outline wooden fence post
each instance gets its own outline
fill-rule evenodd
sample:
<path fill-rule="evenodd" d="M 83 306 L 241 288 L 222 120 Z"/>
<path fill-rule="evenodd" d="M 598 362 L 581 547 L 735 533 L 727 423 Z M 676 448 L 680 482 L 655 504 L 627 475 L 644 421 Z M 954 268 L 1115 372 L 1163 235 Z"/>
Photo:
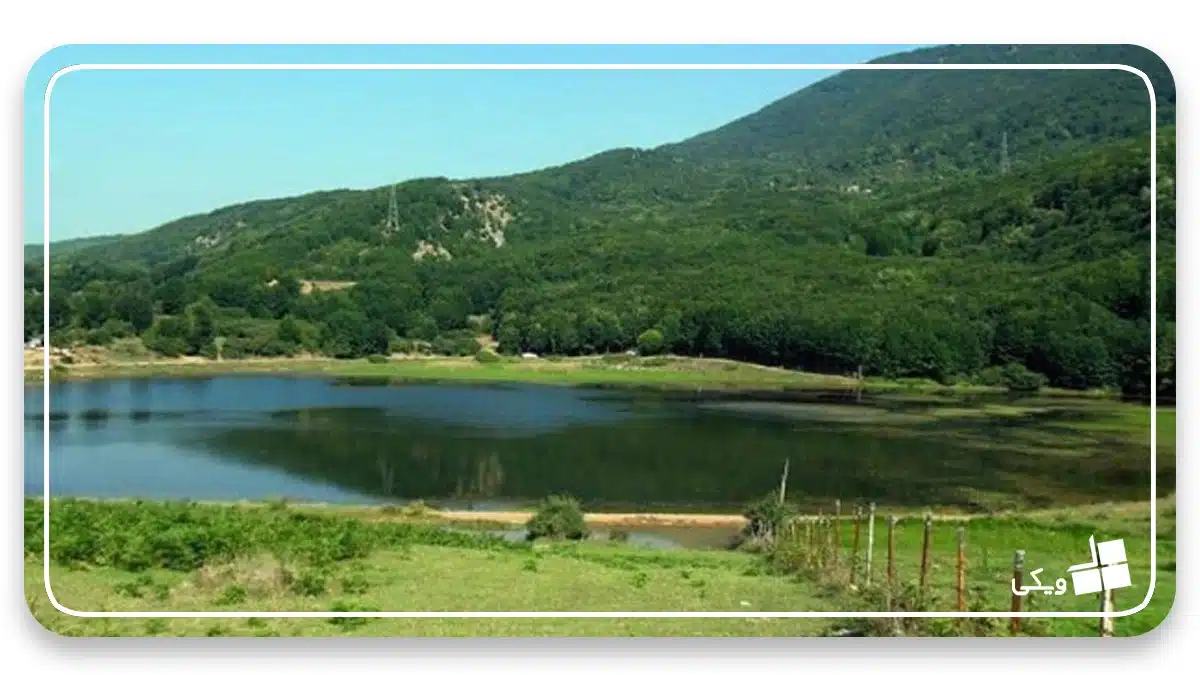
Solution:
<path fill-rule="evenodd" d="M 887 573 L 887 581 L 889 588 L 893 587 L 895 583 L 895 537 L 894 533 L 896 524 L 898 519 L 895 515 L 889 517 L 888 525 L 887 544 L 888 550 Z"/>
<path fill-rule="evenodd" d="M 814 555 L 813 549 L 812 526 L 811 520 L 806 516 L 803 522 L 804 532 L 804 559 L 807 567 L 811 567 L 813 563 Z"/>
<path fill-rule="evenodd" d="M 1022 575 L 1025 553 L 1023 550 L 1017 550 L 1014 555 L 1013 568 L 1013 588 L 1021 589 L 1023 582 Z M 1021 596 L 1013 592 L 1011 607 L 1011 611 L 1015 614 L 1021 612 Z M 1015 635 L 1019 633 L 1021 628 L 1021 617 L 1014 615 L 1011 619 L 1010 629 L 1012 634 Z"/>
<path fill-rule="evenodd" d="M 1101 595 L 1100 611 L 1104 613 L 1112 613 L 1115 609 L 1115 592 L 1111 589 L 1104 589 Z M 1099 625 L 1101 637 L 1112 637 L 1114 630 L 1114 621 L 1112 616 L 1101 616 Z"/>
<path fill-rule="evenodd" d="M 826 538 L 824 530 L 824 525 L 825 517 L 822 509 L 818 509 L 817 519 L 815 525 L 815 543 L 817 554 L 817 563 L 816 568 L 823 571 L 826 561 Z"/>
<path fill-rule="evenodd" d="M 854 585 L 856 580 L 859 545 L 862 515 L 862 511 L 861 507 L 856 507 L 854 517 L 852 554 L 850 559 L 849 580 L 850 585 Z"/>
<path fill-rule="evenodd" d="M 931 532 L 932 528 L 932 513 L 926 512 L 924 520 L 924 526 L 920 568 L 919 585 L 920 592 L 923 596 L 926 589 L 927 579 L 930 561 Z"/>
<path fill-rule="evenodd" d="M 966 558 L 965 527 L 960 526 L 957 531 L 957 567 L 956 590 L 957 601 L 956 604 L 957 610 L 961 612 L 966 611 L 965 589 L 966 571 Z"/>
<path fill-rule="evenodd" d="M 786 491 L 790 462 L 790 457 L 785 459 L 785 463 L 782 471 L 781 482 L 779 492 L 779 504 L 782 505 L 785 503 Z"/>
<path fill-rule="evenodd" d="M 835 574 L 840 576 L 841 570 L 841 550 L 842 546 L 841 533 L 841 503 L 840 499 L 835 499 L 835 516 L 832 524 L 833 554 L 833 566 Z"/>
<path fill-rule="evenodd" d="M 874 541 L 874 529 L 876 510 L 876 504 L 872 501 L 869 505 L 869 512 L 867 545 L 865 567 L 865 585 L 869 587 L 872 580 L 872 568 Z"/>

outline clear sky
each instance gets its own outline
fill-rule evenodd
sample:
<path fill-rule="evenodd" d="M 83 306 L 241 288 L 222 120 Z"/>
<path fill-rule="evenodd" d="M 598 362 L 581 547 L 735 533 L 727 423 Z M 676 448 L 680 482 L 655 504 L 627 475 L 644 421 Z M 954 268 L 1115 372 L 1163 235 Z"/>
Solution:
<path fill-rule="evenodd" d="M 728 122 L 832 73 L 828 71 L 77 71 L 60 77 L 53 91 L 51 107 L 52 240 L 149 229 L 172 219 L 238 202 L 337 188 L 366 188 L 423 176 L 471 177 L 501 175 L 565 163 L 616 147 L 649 147 L 680 140 Z M 51 75 L 64 66 L 81 63 L 384 63 L 388 62 L 729 63 L 855 63 L 914 47 L 909 45 L 831 46 L 538 46 L 278 47 L 72 46 L 49 52 L 32 69 L 25 94 L 25 242 L 42 242 L 42 99 Z"/>

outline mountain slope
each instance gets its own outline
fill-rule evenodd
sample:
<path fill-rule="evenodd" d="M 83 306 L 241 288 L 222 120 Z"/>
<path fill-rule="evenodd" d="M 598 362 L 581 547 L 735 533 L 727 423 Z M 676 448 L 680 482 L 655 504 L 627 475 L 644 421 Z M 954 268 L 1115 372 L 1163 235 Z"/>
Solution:
<path fill-rule="evenodd" d="M 1143 392 L 1148 381 L 1148 170 L 1147 107 L 1141 82 L 1124 73 L 1058 73 L 1053 76 L 992 72 L 843 73 L 794 94 L 749 117 L 672 147 L 614 150 L 568 164 L 519 175 L 466 181 L 427 179 L 397 185 L 392 217 L 392 188 L 332 191 L 230 206 L 54 259 L 51 322 L 69 338 L 95 340 L 136 331 L 156 350 L 211 352 L 214 335 L 228 336 L 227 353 L 285 354 L 301 347 L 349 357 L 405 345 L 397 337 L 435 342 L 435 349 L 469 351 L 472 331 L 490 328 L 505 349 L 571 354 L 629 349 L 646 330 L 657 329 L 667 350 L 829 371 L 955 379 L 1015 361 L 1043 373 L 1063 387 L 1117 386 Z M 969 63 L 1012 59 L 1083 62 L 1148 59 L 1147 52 L 1117 47 L 1061 48 L 949 47 L 888 58 Z M 1160 136 L 1160 266 L 1173 271 L 1174 128 L 1167 124 Z M 1160 274 L 1160 340 L 1173 340 L 1174 286 Z M 1008 129 L 1010 166 L 1002 172 L 988 143 L 996 128 Z M 346 291 L 302 293 L 300 279 L 358 282 Z M 1161 117 L 1173 123 L 1173 90 L 1162 68 Z M 1173 347 L 1160 348 L 1160 371 L 1173 372 Z M 27 313 L 40 311 L 40 302 L 27 301 Z"/>
<path fill-rule="evenodd" d="M 943 176 L 958 172 L 998 173 L 1006 139 L 1011 166 L 1031 165 L 1058 151 L 1105 140 L 1146 134 L 1149 127 L 1148 93 L 1142 80 L 1132 73 L 1109 70 L 1075 71 L 883 70 L 845 72 L 812 85 L 743 118 L 665 149 L 692 162 L 768 164 L 791 171 L 793 180 L 801 182 L 834 178 L 873 182 L 904 177 Z M 1146 72 L 1156 87 L 1160 125 L 1173 123 L 1175 87 L 1168 69 L 1155 54 L 1135 46 L 969 46 L 928 48 L 881 58 L 871 63 L 890 64 L 944 63 L 948 64 L 1065 63 L 1125 64 Z"/>
<path fill-rule="evenodd" d="M 65 254 L 96 245 L 112 243 L 120 239 L 124 235 L 100 235 L 91 237 L 84 237 L 59 241 L 51 241 L 50 246 L 52 256 Z M 43 256 L 43 244 L 26 244 L 24 248 L 24 257 L 25 261 L 41 260 Z"/>

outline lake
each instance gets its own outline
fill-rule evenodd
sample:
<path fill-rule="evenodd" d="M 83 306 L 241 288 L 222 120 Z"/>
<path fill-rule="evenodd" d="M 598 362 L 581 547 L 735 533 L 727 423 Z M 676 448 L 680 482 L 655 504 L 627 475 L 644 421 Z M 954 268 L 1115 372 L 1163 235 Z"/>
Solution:
<path fill-rule="evenodd" d="M 593 511 L 737 512 L 749 501 L 777 488 L 785 460 L 789 461 L 788 497 L 810 505 L 869 500 L 900 507 L 1034 505 L 1144 498 L 1148 481 L 1148 447 L 1061 429 L 1047 431 L 1042 418 L 1027 416 L 1002 420 L 930 417 L 928 408 L 875 403 L 783 402 L 712 399 L 546 386 L 390 385 L 303 377 L 221 376 L 205 378 L 70 381 L 51 384 L 50 428 L 44 429 L 41 384 L 25 387 L 25 492 L 40 495 L 43 489 L 43 438 L 49 432 L 51 495 L 216 500 L 290 499 L 305 502 L 374 503 L 420 499 L 440 508 L 491 510 L 524 508 L 547 494 L 571 493 Z"/>

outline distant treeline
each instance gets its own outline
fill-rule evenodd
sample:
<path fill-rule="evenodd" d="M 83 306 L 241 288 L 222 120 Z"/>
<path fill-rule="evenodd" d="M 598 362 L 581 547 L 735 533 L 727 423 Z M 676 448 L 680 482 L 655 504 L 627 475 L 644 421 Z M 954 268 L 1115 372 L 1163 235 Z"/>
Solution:
<path fill-rule="evenodd" d="M 434 179 L 405 183 L 398 192 L 401 228 L 384 228 L 389 196 L 386 191 L 340 191 L 241 205 L 51 259 L 50 329 L 53 343 L 113 344 L 170 355 L 273 356 L 308 351 L 349 358 L 401 349 L 472 355 L 481 333 L 494 335 L 502 352 L 574 355 L 628 350 L 729 358 L 824 372 L 958 380 L 995 380 L 1000 369 L 1029 371 L 1062 388 L 1116 387 L 1131 395 L 1146 395 L 1155 368 L 1163 393 L 1174 392 L 1175 134 L 1170 126 L 1159 130 L 1157 363 L 1150 363 L 1150 169 L 1147 137 L 1090 147 L 1001 173 L 961 173 L 945 179 L 886 183 L 871 192 L 757 180 L 738 183 L 738 169 L 689 164 L 660 152 L 616 152 L 550 171 L 466 184 Z M 33 260 L 25 268 L 25 339 L 41 334 L 41 265 Z M 351 288 L 302 293 L 302 278 L 354 281 Z M 444 242 L 451 259 L 412 256 L 422 241 Z M 477 234 L 499 222 L 507 227 L 501 248 Z"/>

